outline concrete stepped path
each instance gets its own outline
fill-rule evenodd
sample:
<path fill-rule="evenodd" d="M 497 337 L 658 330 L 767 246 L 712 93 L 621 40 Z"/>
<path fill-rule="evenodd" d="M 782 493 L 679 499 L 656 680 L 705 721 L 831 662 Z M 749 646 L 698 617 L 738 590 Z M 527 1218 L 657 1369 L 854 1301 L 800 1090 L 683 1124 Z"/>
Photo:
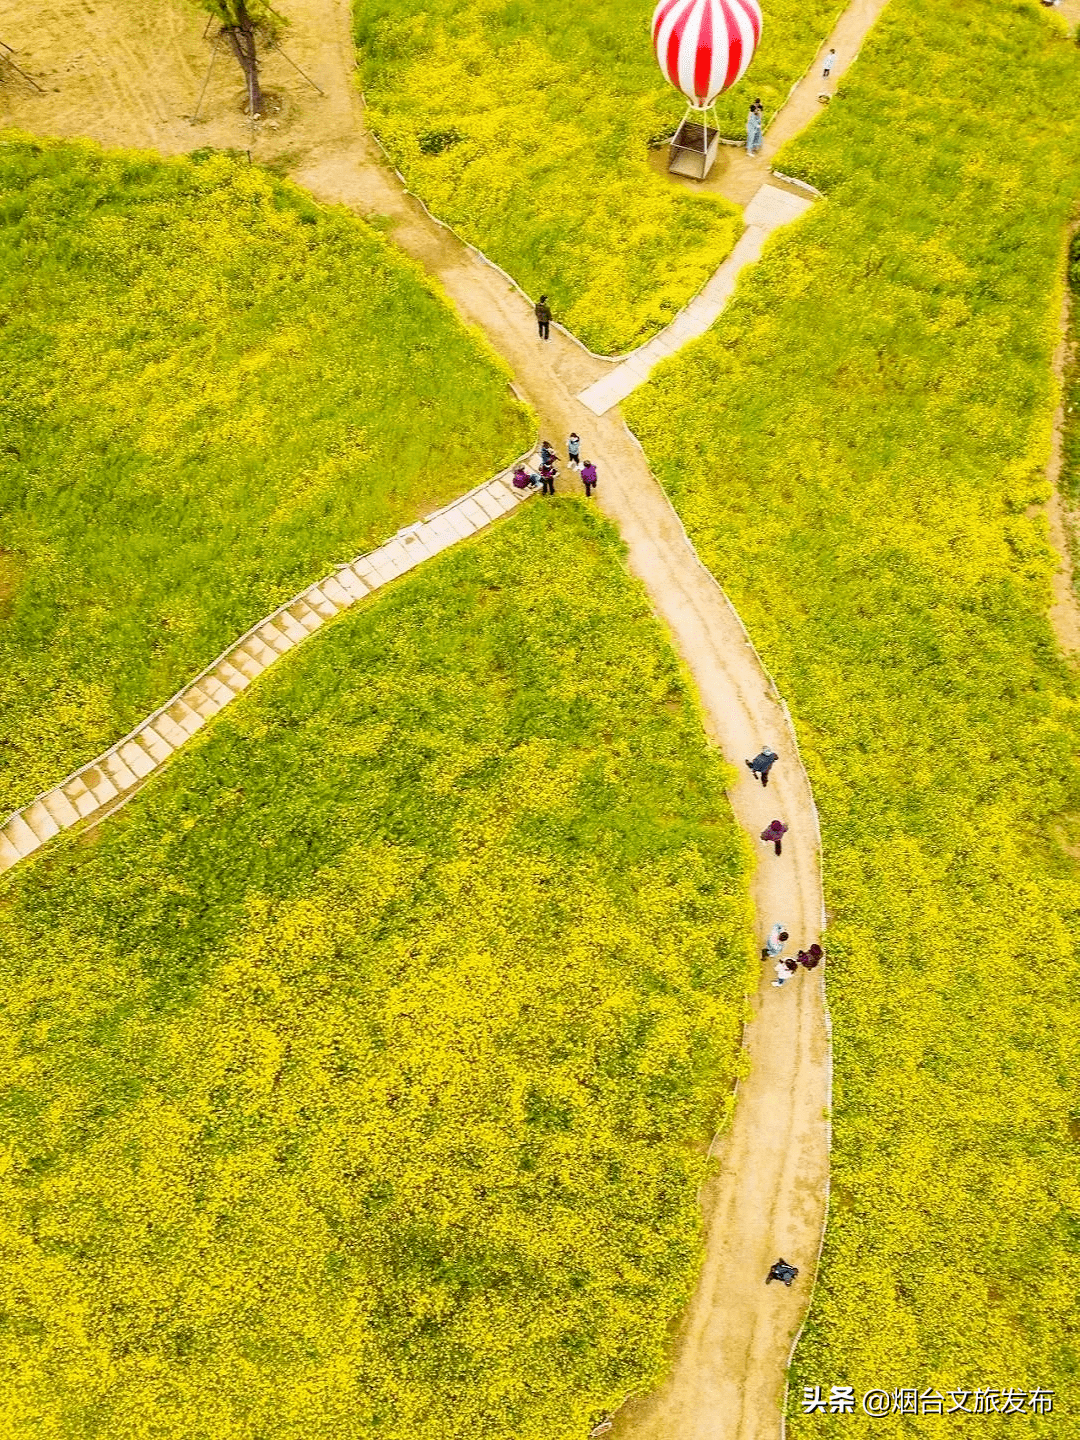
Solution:
<path fill-rule="evenodd" d="M 100 819 L 125 800 L 164 764 L 199 730 L 277 660 L 346 609 L 430 557 L 481 530 L 515 508 L 531 492 L 514 490 L 509 469 L 420 521 L 405 527 L 381 547 L 361 556 L 301 592 L 251 628 L 194 679 L 108 750 L 8 817 L 0 828 L 0 873 L 43 848 L 54 836 L 83 822 Z"/>
<path fill-rule="evenodd" d="M 664 330 L 616 364 L 609 372 L 577 394 L 577 399 L 595 415 L 600 416 L 620 403 L 647 380 L 657 364 L 674 354 L 690 341 L 704 334 L 719 316 L 733 293 L 740 272 L 760 258 L 765 241 L 774 230 L 798 218 L 812 206 L 813 199 L 764 183 L 743 211 L 746 228 L 729 256 L 714 273 L 697 297 Z"/>

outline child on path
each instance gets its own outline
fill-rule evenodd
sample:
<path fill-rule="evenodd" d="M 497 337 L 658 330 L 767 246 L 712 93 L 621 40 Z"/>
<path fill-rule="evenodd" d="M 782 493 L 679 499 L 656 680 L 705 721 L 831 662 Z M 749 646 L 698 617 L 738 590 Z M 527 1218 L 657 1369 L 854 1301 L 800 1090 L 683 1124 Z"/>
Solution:
<path fill-rule="evenodd" d="M 555 492 L 555 481 L 557 472 L 553 464 L 541 464 L 540 473 L 542 484 L 542 494 L 554 496 Z"/>
<path fill-rule="evenodd" d="M 763 108 L 759 99 L 751 105 L 747 118 L 747 129 L 746 150 L 749 155 L 755 154 L 761 148 L 763 141 L 762 120 Z"/>
<path fill-rule="evenodd" d="M 769 746 L 764 746 L 759 754 L 752 760 L 746 760 L 746 765 L 760 780 L 763 787 L 767 787 L 769 771 L 779 756 Z"/>
<path fill-rule="evenodd" d="M 762 959 L 774 959 L 780 955 L 789 937 L 787 926 L 779 923 L 773 926 L 768 935 L 762 953 Z"/>
<path fill-rule="evenodd" d="M 773 987 L 780 988 L 797 972 L 798 967 L 796 961 L 789 959 L 780 959 L 774 968 L 778 978 L 772 982 Z"/>
<path fill-rule="evenodd" d="M 822 74 L 824 78 L 829 78 L 836 58 L 836 49 L 831 47 L 824 59 L 823 70 Z"/>
<path fill-rule="evenodd" d="M 766 842 L 774 844 L 775 853 L 778 857 L 781 853 L 781 843 L 783 835 L 787 832 L 788 826 L 779 820 L 774 820 L 761 834 L 761 839 Z"/>
<path fill-rule="evenodd" d="M 597 473 L 595 465 L 591 461 L 586 461 L 580 472 L 584 487 L 586 498 L 590 497 L 597 482 Z"/>
<path fill-rule="evenodd" d="M 550 337 L 550 325 L 552 318 L 552 313 L 546 295 L 541 295 L 534 309 L 538 326 L 539 338 L 547 341 Z"/>
<path fill-rule="evenodd" d="M 568 458 L 569 464 L 575 468 L 580 467 L 580 448 L 581 442 L 579 437 L 575 431 L 569 436 L 568 443 Z"/>

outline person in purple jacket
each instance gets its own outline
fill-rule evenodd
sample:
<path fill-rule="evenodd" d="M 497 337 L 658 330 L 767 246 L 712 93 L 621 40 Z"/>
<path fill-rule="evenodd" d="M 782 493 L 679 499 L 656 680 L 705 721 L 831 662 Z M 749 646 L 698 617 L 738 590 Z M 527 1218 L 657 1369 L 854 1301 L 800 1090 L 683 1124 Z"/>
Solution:
<path fill-rule="evenodd" d="M 776 856 L 781 855 L 781 843 L 783 835 L 787 832 L 788 826 L 779 820 L 774 820 L 761 834 L 761 839 L 767 843 L 773 843 Z"/>
<path fill-rule="evenodd" d="M 581 477 L 587 498 L 591 496 L 596 485 L 597 481 L 597 471 L 593 462 L 587 460 L 582 467 L 581 472 Z"/>

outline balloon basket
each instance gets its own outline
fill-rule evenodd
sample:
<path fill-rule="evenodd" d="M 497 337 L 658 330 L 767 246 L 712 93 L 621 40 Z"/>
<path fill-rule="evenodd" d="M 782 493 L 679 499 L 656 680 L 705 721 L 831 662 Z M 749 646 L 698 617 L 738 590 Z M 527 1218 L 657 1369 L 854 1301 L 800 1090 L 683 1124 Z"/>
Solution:
<path fill-rule="evenodd" d="M 670 143 L 668 171 L 672 173 L 703 180 L 708 176 L 719 151 L 720 139 L 719 128 L 708 125 L 708 111 L 691 110 L 683 120 Z"/>

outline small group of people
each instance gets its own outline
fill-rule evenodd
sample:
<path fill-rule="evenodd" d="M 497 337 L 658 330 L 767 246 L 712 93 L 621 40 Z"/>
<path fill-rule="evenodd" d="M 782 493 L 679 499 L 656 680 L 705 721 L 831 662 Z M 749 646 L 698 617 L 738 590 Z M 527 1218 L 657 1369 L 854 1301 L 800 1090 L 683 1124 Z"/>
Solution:
<path fill-rule="evenodd" d="M 769 773 L 778 758 L 777 753 L 766 744 L 753 759 L 747 759 L 745 763 L 750 771 L 760 780 L 763 788 L 768 787 Z M 765 842 L 773 844 L 777 857 L 782 853 L 782 838 L 789 828 L 786 824 L 777 819 L 772 821 L 759 837 Z"/>
<path fill-rule="evenodd" d="M 773 988 L 780 988 L 798 972 L 800 965 L 808 971 L 816 968 L 823 958 L 823 951 L 821 946 L 815 942 L 806 950 L 800 950 L 795 958 L 779 958 L 774 968 L 777 977 L 772 983 Z"/>
<path fill-rule="evenodd" d="M 746 153 L 753 156 L 761 150 L 763 143 L 763 103 L 759 97 L 752 102 L 748 112 L 746 126 Z M 822 77 L 829 80 L 837 58 L 836 48 L 831 46 L 822 61 Z M 1057 0 L 1043 0 L 1043 3 L 1057 3 Z"/>
<path fill-rule="evenodd" d="M 823 948 L 816 941 L 806 949 L 801 949 L 794 958 L 784 958 L 782 953 L 789 939 L 789 931 L 784 923 L 777 923 L 770 930 L 761 954 L 763 960 L 772 959 L 776 961 L 775 970 L 777 977 L 771 984 L 778 989 L 797 973 L 800 967 L 809 971 L 817 967 L 824 958 Z"/>
<path fill-rule="evenodd" d="M 515 487 L 520 489 L 541 487 L 541 494 L 555 495 L 555 481 L 558 475 L 556 463 L 560 459 L 548 440 L 544 440 L 541 445 L 539 474 L 530 472 L 521 463 L 516 467 L 512 480 Z M 594 463 L 581 457 L 581 441 L 576 432 L 571 432 L 567 442 L 568 462 L 571 468 L 577 470 L 582 481 L 586 497 L 591 497 L 597 484 L 597 470 Z"/>
<path fill-rule="evenodd" d="M 771 983 L 779 989 L 802 968 L 809 970 L 816 968 L 824 958 L 823 948 L 816 942 L 799 951 L 794 958 L 782 956 L 789 937 L 787 925 L 778 922 L 770 930 L 761 953 L 762 960 L 775 960 L 776 979 Z M 771 770 L 778 758 L 777 752 L 769 745 L 763 745 L 755 758 L 745 760 L 746 766 L 760 781 L 763 788 L 767 787 Z M 773 821 L 760 833 L 762 841 L 773 844 L 776 855 L 781 855 L 783 838 L 789 827 L 779 819 Z"/>

